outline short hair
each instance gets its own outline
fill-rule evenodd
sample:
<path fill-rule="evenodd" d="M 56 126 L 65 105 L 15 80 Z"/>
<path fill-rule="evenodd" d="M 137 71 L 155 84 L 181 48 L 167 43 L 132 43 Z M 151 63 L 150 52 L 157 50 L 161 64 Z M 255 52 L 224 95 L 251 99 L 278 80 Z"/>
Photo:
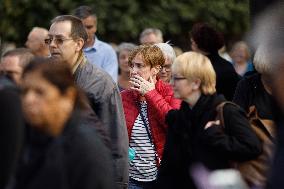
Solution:
<path fill-rule="evenodd" d="M 254 56 L 253 63 L 255 68 L 258 73 L 263 74 L 271 74 L 272 72 L 272 64 L 269 58 L 270 54 L 270 52 L 266 46 L 264 45 L 260 45 L 257 49 Z"/>
<path fill-rule="evenodd" d="M 193 25 L 192 29 L 190 33 L 191 37 L 197 45 L 197 47 L 201 50 L 205 52 L 212 53 L 216 53 L 224 44 L 224 40 L 223 35 L 212 27 L 205 23 L 198 23 L 194 25 Z"/>
<path fill-rule="evenodd" d="M 163 35 L 161 30 L 156 28 L 147 28 L 143 30 L 140 35 L 140 36 L 139 40 L 140 38 L 140 42 L 142 38 L 148 35 L 153 34 L 157 37 L 158 41 L 158 42 L 162 43 L 163 41 Z"/>
<path fill-rule="evenodd" d="M 130 53 L 128 61 L 128 64 L 131 68 L 132 66 L 132 61 L 135 57 L 136 55 L 140 54 L 142 57 L 143 62 L 147 63 L 146 64 L 146 65 L 150 65 L 151 68 L 164 65 L 165 61 L 165 59 L 162 52 L 159 47 L 158 47 L 154 45 L 140 45 Z"/>
<path fill-rule="evenodd" d="M 88 38 L 88 35 L 82 22 L 79 18 L 71 15 L 60 15 L 62 16 L 58 16 L 53 19 L 52 20 L 51 22 L 52 24 L 56 23 L 68 21 L 71 22 L 71 32 L 70 36 L 74 39 L 82 38 L 84 41 L 85 44 Z"/>
<path fill-rule="evenodd" d="M 200 89 L 202 93 L 203 94 L 207 95 L 208 94 L 212 94 L 216 92 L 216 74 L 212 65 L 210 61 L 206 56 L 196 52 L 187 52 L 178 56 L 175 60 L 172 67 L 172 71 L 177 74 L 177 72 L 186 78 L 190 81 L 194 79 L 199 79 L 201 80 Z"/>
<path fill-rule="evenodd" d="M 250 50 L 246 42 L 244 41 L 239 41 L 235 43 L 231 49 L 230 54 L 232 54 L 232 53 L 240 48 L 244 48 L 245 52 L 246 52 L 246 56 L 247 60 L 250 59 L 251 55 Z"/>
<path fill-rule="evenodd" d="M 155 45 L 160 48 L 163 53 L 166 59 L 166 56 L 172 65 L 172 63 L 173 63 L 176 57 L 176 55 L 174 50 L 172 46 L 167 43 L 159 43 L 155 44 Z"/>
<path fill-rule="evenodd" d="M 92 16 L 96 17 L 96 15 L 94 9 L 92 7 L 84 5 L 77 7 L 74 11 L 74 15 L 81 19 L 84 19 L 90 16 Z"/>
<path fill-rule="evenodd" d="M 13 49 L 8 51 L 4 53 L 2 57 L 15 56 L 19 57 L 19 66 L 24 67 L 30 63 L 30 62 L 34 57 L 34 55 L 30 49 L 26 48 L 15 48 L 17 49 Z"/>
<path fill-rule="evenodd" d="M 61 59 L 50 57 L 51 58 L 41 57 L 36 57 L 24 68 L 22 77 L 24 78 L 27 74 L 36 72 L 37 73 L 38 73 L 45 79 L 53 85 L 59 90 L 61 94 L 65 94 L 66 92 L 70 87 L 75 89 L 76 91 L 75 104 L 76 105 L 84 110 L 87 106 L 87 102 L 86 98 L 81 91 L 75 84 L 72 72 L 70 68 L 67 64 L 63 63 Z"/>
<path fill-rule="evenodd" d="M 137 46 L 135 44 L 126 42 L 123 42 L 119 44 L 117 48 L 117 52 L 119 53 L 124 50 L 130 51 L 134 50 Z"/>

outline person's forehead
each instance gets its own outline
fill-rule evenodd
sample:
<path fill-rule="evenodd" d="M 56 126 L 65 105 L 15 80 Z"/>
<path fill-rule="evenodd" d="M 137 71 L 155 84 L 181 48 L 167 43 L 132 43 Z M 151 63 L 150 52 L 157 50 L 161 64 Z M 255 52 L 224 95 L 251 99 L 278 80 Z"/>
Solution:
<path fill-rule="evenodd" d="M 0 70 L 1 69 L 8 71 L 17 71 L 23 69 L 20 66 L 20 64 L 19 57 L 15 56 L 8 56 L 3 58 L 2 57 L 1 66 Z"/>
<path fill-rule="evenodd" d="M 87 18 L 83 19 L 82 20 L 82 21 L 84 25 L 89 25 L 97 23 L 96 22 L 96 18 L 93 16 L 88 16 Z"/>
<path fill-rule="evenodd" d="M 71 22 L 69 21 L 62 21 L 60 22 L 56 22 L 51 25 L 48 33 L 49 37 L 50 35 L 55 36 L 69 36 L 71 32 Z"/>

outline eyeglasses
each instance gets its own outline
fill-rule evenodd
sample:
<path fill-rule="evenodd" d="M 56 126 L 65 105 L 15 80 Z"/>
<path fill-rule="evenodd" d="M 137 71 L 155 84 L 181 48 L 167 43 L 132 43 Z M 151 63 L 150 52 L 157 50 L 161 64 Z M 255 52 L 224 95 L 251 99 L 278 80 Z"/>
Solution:
<path fill-rule="evenodd" d="M 65 38 L 67 39 L 62 38 L 58 38 L 54 37 L 56 38 L 51 37 L 49 38 L 48 38 L 44 40 L 45 42 L 45 44 L 50 45 L 54 39 L 54 43 L 57 45 L 61 45 L 65 42 L 63 41 L 72 40 L 74 39 L 70 38 Z"/>
<path fill-rule="evenodd" d="M 173 82 L 181 80 L 184 80 L 188 78 L 183 77 L 179 77 L 173 76 L 171 79 Z"/>
<path fill-rule="evenodd" d="M 165 71 L 169 72 L 171 69 L 171 64 L 169 64 L 161 66 L 161 70 L 165 69 Z"/>

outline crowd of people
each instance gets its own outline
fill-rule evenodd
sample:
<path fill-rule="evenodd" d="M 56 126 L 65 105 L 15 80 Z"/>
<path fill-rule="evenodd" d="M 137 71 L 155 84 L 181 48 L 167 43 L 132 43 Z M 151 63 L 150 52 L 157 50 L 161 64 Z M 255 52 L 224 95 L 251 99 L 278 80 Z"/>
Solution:
<path fill-rule="evenodd" d="M 245 40 L 235 43 L 229 53 L 229 58 L 222 55 L 219 50 L 225 47 L 225 41 L 221 33 L 207 23 L 197 23 L 192 26 L 190 36 L 191 51 L 182 53 L 169 43 L 164 42 L 162 31 L 156 28 L 146 28 L 139 36 L 139 44 L 123 42 L 115 49 L 109 44 L 98 39 L 96 34 L 98 18 L 90 6 L 80 6 L 67 15 L 59 15 L 52 20 L 49 29 L 34 27 L 27 37 L 26 46 L 9 50 L 1 55 L 0 72 L 0 120 L 1 124 L 0 139 L 0 188 L 7 189 L 51 189 L 92 189 L 167 189 L 182 188 L 199 189 L 204 188 L 196 177 L 195 165 L 202 165 L 208 173 L 225 169 L 232 169 L 238 173 L 245 184 L 243 189 L 272 189 L 281 188 L 281 169 L 283 165 L 283 127 L 283 94 L 282 82 L 283 58 L 283 44 L 278 41 L 284 37 L 284 32 L 263 37 L 267 30 L 262 27 L 264 20 L 271 19 L 271 27 L 283 29 L 283 23 L 278 23 L 284 16 L 283 12 L 274 9 L 274 14 L 267 13 L 258 20 L 258 24 L 253 32 L 254 56 Z M 211 182 L 204 189 L 216 188 Z M 204 182 L 210 182 L 204 176 Z"/>

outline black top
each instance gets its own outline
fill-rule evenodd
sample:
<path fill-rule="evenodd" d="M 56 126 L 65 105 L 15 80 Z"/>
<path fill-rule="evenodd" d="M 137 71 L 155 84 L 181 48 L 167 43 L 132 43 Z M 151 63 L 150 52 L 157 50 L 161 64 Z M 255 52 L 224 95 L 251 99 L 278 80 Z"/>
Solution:
<path fill-rule="evenodd" d="M 232 100 L 237 84 L 241 77 L 237 74 L 232 64 L 226 60 L 221 57 L 218 53 L 214 53 L 206 56 L 210 59 L 210 60 L 216 73 L 216 89 L 218 94 L 223 94 L 227 100 Z"/>
<path fill-rule="evenodd" d="M 29 129 L 28 133 L 27 142 L 17 173 L 16 180 L 16 184 L 15 188 L 42 189 L 79 189 L 77 188 L 88 189 L 98 188 L 107 189 L 114 189 L 114 184 L 113 171 L 110 151 L 107 148 L 98 136 L 95 128 L 88 125 L 82 125 L 82 116 L 76 111 L 66 125 L 63 132 L 60 136 L 54 138 L 41 133 L 33 129 Z"/>
<path fill-rule="evenodd" d="M 3 188 L 9 180 L 14 170 L 20 151 L 24 133 L 23 128 L 24 130 L 24 124 L 21 106 L 19 91 L 14 83 L 10 80 L 4 76 L 0 76 L 0 188 Z"/>
<path fill-rule="evenodd" d="M 197 163 L 201 163 L 207 168 L 211 170 L 230 168 L 229 160 L 243 161 L 255 158 L 261 153 L 261 144 L 254 132 L 253 132 L 245 115 L 244 111 L 235 105 L 227 104 L 224 107 L 225 134 L 221 127 L 216 125 L 204 130 L 205 125 L 210 121 L 215 120 L 217 114 L 216 110 L 216 106 L 225 100 L 224 97 L 215 95 L 209 96 L 202 95 L 199 99 L 195 106 L 191 110 L 186 102 L 182 102 L 181 108 L 178 110 L 173 110 L 168 113 L 166 118 L 169 128 L 164 153 L 158 176 L 158 188 L 194 188 L 191 177 L 189 173 L 191 166 Z"/>
<path fill-rule="evenodd" d="M 272 109 L 272 97 L 265 89 L 261 81 L 261 75 L 257 73 L 250 76 L 246 77 L 245 77 L 238 83 L 233 101 L 240 106 L 247 112 L 249 112 L 249 107 L 255 105 L 256 108 L 258 112 L 258 114 L 260 118 L 273 120 Z"/>

